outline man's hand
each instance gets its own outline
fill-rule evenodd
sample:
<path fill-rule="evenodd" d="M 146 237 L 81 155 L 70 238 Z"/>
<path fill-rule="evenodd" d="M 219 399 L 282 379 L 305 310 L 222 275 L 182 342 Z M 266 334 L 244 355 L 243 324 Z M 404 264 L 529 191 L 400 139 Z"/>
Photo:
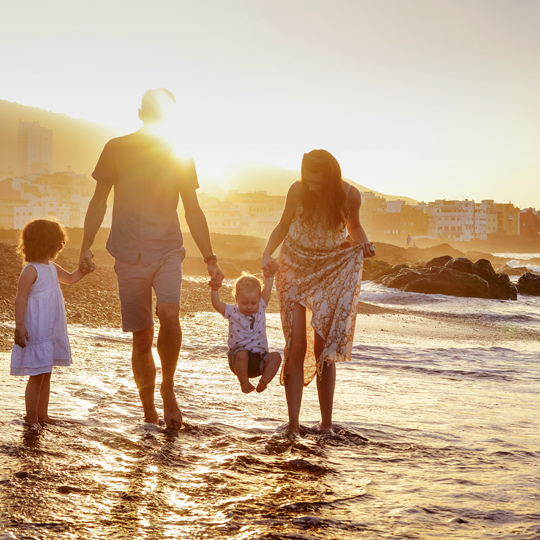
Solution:
<path fill-rule="evenodd" d="M 94 256 L 90 248 L 86 250 L 81 251 L 80 255 L 79 264 L 79 270 L 85 275 L 90 273 L 95 270 L 95 264 L 91 261 Z"/>
<path fill-rule="evenodd" d="M 24 348 L 26 347 L 26 342 L 29 338 L 29 336 L 25 326 L 20 326 L 22 327 L 16 327 L 15 331 L 15 335 L 14 339 L 16 344 L 21 347 Z"/>
<path fill-rule="evenodd" d="M 216 261 L 210 261 L 207 266 L 208 272 L 211 278 L 209 284 L 212 289 L 216 289 L 221 288 L 224 277 L 224 275 Z"/>

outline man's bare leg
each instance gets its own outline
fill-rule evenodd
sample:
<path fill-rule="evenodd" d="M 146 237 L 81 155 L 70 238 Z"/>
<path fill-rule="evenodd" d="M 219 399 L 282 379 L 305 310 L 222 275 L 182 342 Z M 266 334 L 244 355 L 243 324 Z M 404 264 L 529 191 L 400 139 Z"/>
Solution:
<path fill-rule="evenodd" d="M 144 412 L 146 422 L 157 424 L 159 419 L 157 411 L 155 407 L 154 398 L 156 375 L 156 368 L 152 353 L 154 329 L 153 326 L 146 329 L 133 333 L 132 366 L 134 377 L 139 393 Z"/>
<path fill-rule="evenodd" d="M 248 393 L 252 392 L 256 388 L 249 382 L 248 371 L 248 352 L 245 350 L 241 350 L 236 353 L 233 360 L 233 368 L 241 387 L 243 393 Z"/>
<path fill-rule="evenodd" d="M 157 314 L 160 321 L 160 327 L 158 335 L 157 346 L 158 353 L 161 361 L 162 371 L 161 395 L 163 400 L 164 414 L 165 422 L 168 428 L 179 430 L 182 426 L 182 415 L 177 403 L 176 397 L 174 391 L 174 377 L 178 361 L 182 337 L 179 316 L 179 306 L 172 303 L 161 303 L 156 307 Z"/>

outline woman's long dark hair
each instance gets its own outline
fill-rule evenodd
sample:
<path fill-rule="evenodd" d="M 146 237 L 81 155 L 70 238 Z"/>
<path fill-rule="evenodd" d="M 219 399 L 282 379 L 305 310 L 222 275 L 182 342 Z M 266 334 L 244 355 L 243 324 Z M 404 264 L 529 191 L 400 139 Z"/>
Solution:
<path fill-rule="evenodd" d="M 300 182 L 300 195 L 302 208 L 301 218 L 307 222 L 324 221 L 330 229 L 338 229 L 344 226 L 347 218 L 346 203 L 346 195 L 343 190 L 341 168 L 335 157 L 326 150 L 316 149 L 304 154 L 301 171 L 302 175 Z M 310 191 L 304 179 L 304 171 L 315 173 L 323 173 L 324 183 L 321 191 Z"/>

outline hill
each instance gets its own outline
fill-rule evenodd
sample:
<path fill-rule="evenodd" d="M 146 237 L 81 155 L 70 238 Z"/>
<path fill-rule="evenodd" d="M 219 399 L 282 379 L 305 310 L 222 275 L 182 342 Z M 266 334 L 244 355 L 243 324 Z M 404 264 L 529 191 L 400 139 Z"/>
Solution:
<path fill-rule="evenodd" d="M 26 122 L 38 121 L 42 127 L 53 129 L 53 162 L 54 172 L 65 171 L 69 167 L 77 173 L 90 174 L 93 170 L 104 145 L 110 138 L 121 135 L 121 131 L 82 119 L 4 100 L 0 100 L 0 175 L 4 174 L 8 175 L 15 174 L 17 155 L 17 140 L 19 119 Z M 270 195 L 285 195 L 292 183 L 298 179 L 300 170 L 290 170 L 273 164 L 247 163 L 232 165 L 225 174 L 224 181 L 219 183 L 205 176 L 204 171 L 200 171 L 200 184 L 203 191 L 222 198 L 230 188 L 239 192 L 266 191 Z M 398 196 L 379 193 L 368 187 L 359 184 L 353 180 L 348 180 L 361 191 L 371 191 L 388 200 L 402 199 L 414 205 L 417 201 L 404 196 Z"/>
<path fill-rule="evenodd" d="M 19 120 L 26 122 L 38 121 L 42 127 L 53 129 L 53 164 L 54 172 L 67 170 L 68 166 L 77 173 L 90 174 L 93 170 L 104 145 L 109 139 L 120 134 L 111 128 L 87 121 L 33 107 L 27 106 L 12 102 L 0 100 L 0 174 L 15 174 L 17 157 L 17 148 L 18 126 Z"/>

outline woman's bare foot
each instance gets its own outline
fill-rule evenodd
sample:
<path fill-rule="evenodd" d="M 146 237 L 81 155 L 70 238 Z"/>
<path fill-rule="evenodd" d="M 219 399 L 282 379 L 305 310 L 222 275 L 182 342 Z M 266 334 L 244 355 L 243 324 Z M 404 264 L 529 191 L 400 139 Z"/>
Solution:
<path fill-rule="evenodd" d="M 40 417 L 38 421 L 42 426 L 45 425 L 49 424 L 52 425 L 56 425 L 61 423 L 61 421 L 50 417 L 48 415 L 44 417 Z"/>
<path fill-rule="evenodd" d="M 164 418 L 167 428 L 176 430 L 180 430 L 182 426 L 182 414 L 178 406 L 174 392 L 174 390 L 167 391 L 162 388 L 161 391 L 161 395 L 163 400 Z M 158 423 L 156 419 L 156 423 Z"/>
<path fill-rule="evenodd" d="M 260 393 L 262 392 L 267 388 L 268 382 L 261 377 L 257 386 L 256 389 L 257 392 Z"/>
<path fill-rule="evenodd" d="M 255 388 L 249 381 L 245 381 L 247 382 L 241 383 L 241 386 L 242 392 L 246 394 L 250 393 L 255 390 Z"/>

